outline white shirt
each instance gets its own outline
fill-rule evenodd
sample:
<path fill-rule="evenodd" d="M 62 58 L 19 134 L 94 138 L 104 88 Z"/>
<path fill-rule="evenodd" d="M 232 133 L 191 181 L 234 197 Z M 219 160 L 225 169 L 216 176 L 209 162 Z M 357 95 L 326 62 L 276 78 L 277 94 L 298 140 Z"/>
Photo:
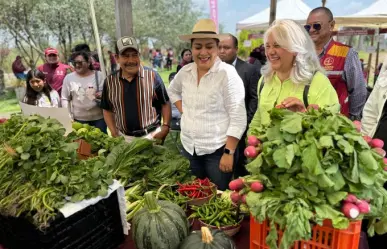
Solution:
<path fill-rule="evenodd" d="M 232 64 L 235 68 L 236 65 L 237 59 L 237 57 L 236 57 Z"/>
<path fill-rule="evenodd" d="M 193 155 L 195 150 L 197 155 L 211 154 L 226 144 L 227 136 L 231 136 L 240 139 L 246 127 L 246 112 L 244 99 L 245 93 L 243 82 L 234 67 L 224 62 L 217 58 L 214 65 L 201 79 L 199 84 L 197 84 L 198 75 L 196 62 L 187 65 L 182 68 L 171 83 L 168 92 L 171 102 L 174 103 L 179 100 L 182 100 L 182 105 L 183 113 L 181 117 L 181 138 L 182 144 L 186 151 Z"/>
<path fill-rule="evenodd" d="M 370 95 L 364 107 L 363 112 L 363 117 L 361 121 L 362 125 L 362 133 L 371 137 L 373 137 L 375 133 L 380 119 L 382 115 L 384 106 L 387 98 L 387 70 L 380 73 L 378 78 Z"/>

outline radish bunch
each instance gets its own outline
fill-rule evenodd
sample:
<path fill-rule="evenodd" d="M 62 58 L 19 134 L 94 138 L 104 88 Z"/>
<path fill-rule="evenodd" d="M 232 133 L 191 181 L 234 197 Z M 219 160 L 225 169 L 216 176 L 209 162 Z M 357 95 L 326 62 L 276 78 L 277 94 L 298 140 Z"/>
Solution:
<path fill-rule="evenodd" d="M 358 217 L 361 214 L 368 214 L 370 211 L 370 204 L 365 200 L 359 200 L 356 196 L 352 194 L 348 194 L 342 205 L 342 211 L 344 215 L 348 218 L 354 219 Z"/>
<path fill-rule="evenodd" d="M 379 139 L 373 139 L 369 136 L 365 136 L 367 135 L 363 136 L 364 139 L 373 150 L 384 158 L 386 156 L 386 152 L 382 149 L 384 145 L 384 144 L 383 140 Z M 361 122 L 357 120 L 353 121 L 353 122 L 356 127 L 357 131 L 361 132 Z"/>
<path fill-rule="evenodd" d="M 246 196 L 247 194 L 250 190 L 254 192 L 259 193 L 263 191 L 264 190 L 264 186 L 262 182 L 257 180 L 256 180 L 252 182 L 246 182 L 243 178 L 239 178 L 234 180 L 229 183 L 229 189 L 233 191 L 230 196 L 233 203 L 237 203 L 241 202 L 245 204 L 246 204 Z"/>
<path fill-rule="evenodd" d="M 257 137 L 250 135 L 252 136 L 248 136 L 247 143 L 248 145 L 244 151 L 244 155 L 248 158 L 256 158 L 259 154 L 261 151 L 261 142 Z"/>
<path fill-rule="evenodd" d="M 4 123 L 8 120 L 6 118 L 0 118 L 0 124 Z"/>
<path fill-rule="evenodd" d="M 383 140 L 379 139 L 372 139 L 371 137 L 367 136 L 363 136 L 364 139 L 369 145 L 372 149 L 374 151 L 381 156 L 384 157 L 386 156 L 386 151 L 383 150 L 384 142 Z M 383 158 L 385 164 L 387 164 L 387 159 L 385 158 Z M 387 170 L 387 168 L 384 169 Z"/>

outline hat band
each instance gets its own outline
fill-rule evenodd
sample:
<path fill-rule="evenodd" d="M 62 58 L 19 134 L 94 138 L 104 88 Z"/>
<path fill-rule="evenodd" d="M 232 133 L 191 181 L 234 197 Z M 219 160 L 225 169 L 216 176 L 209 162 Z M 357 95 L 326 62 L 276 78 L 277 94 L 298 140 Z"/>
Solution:
<path fill-rule="evenodd" d="M 198 31 L 196 32 L 192 32 L 192 34 L 218 34 L 216 32 L 210 31 Z"/>

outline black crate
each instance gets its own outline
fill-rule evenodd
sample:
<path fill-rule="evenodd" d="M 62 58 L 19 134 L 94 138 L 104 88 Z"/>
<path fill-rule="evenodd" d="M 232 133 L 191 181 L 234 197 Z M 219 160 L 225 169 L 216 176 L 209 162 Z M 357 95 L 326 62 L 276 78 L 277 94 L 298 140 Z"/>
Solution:
<path fill-rule="evenodd" d="M 114 192 L 106 199 L 100 201 L 94 205 L 88 207 L 81 211 L 74 214 L 66 219 L 60 214 L 50 225 L 45 231 L 40 231 L 25 218 L 17 218 L 0 216 L 0 244 L 9 249 L 23 249 L 27 248 L 32 249 L 115 249 L 119 247 L 124 240 L 124 236 L 119 207 L 117 193 Z"/>

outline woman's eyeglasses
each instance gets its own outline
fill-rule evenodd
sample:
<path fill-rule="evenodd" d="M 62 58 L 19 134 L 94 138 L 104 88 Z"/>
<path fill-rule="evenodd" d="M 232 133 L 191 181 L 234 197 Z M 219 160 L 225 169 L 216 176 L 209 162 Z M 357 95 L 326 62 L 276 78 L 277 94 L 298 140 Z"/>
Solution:
<path fill-rule="evenodd" d="M 313 29 L 317 31 L 321 30 L 321 26 L 322 27 L 320 23 L 315 23 L 311 25 L 307 24 L 309 25 L 304 25 L 305 30 L 306 30 L 308 33 L 313 26 Z"/>
<path fill-rule="evenodd" d="M 87 61 L 75 61 L 73 62 L 75 66 L 79 65 L 82 66 L 84 62 L 85 63 Z"/>

